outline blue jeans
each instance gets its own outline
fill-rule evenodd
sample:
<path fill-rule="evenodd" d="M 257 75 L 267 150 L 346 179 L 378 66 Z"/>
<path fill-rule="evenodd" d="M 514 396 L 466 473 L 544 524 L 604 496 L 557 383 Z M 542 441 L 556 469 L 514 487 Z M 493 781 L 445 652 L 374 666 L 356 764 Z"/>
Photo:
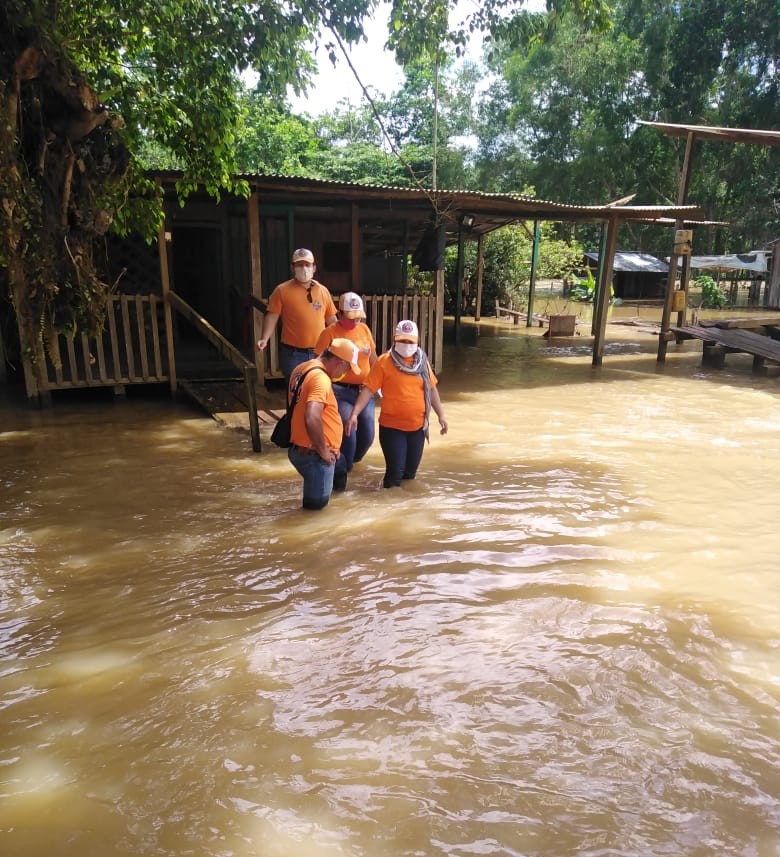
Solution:
<path fill-rule="evenodd" d="M 280 363 L 286 386 L 289 388 L 290 378 L 294 369 L 302 363 L 314 358 L 317 355 L 313 349 L 305 349 L 289 346 L 280 342 L 279 357 L 280 355 Z"/>
<path fill-rule="evenodd" d="M 386 470 L 383 482 L 383 487 L 387 488 L 400 486 L 402 481 L 414 479 L 422 457 L 425 440 L 423 428 L 410 432 L 379 426 L 379 442 L 385 458 Z"/>
<path fill-rule="evenodd" d="M 288 449 L 288 459 L 303 478 L 303 509 L 319 510 L 328 504 L 333 488 L 334 464 L 328 464 L 316 453 L 300 452 L 298 447 L 292 446 Z"/>
<path fill-rule="evenodd" d="M 351 471 L 354 463 L 361 461 L 372 444 L 375 436 L 375 402 L 373 396 L 358 417 L 356 430 L 348 436 L 345 431 L 340 449 L 341 455 L 336 465 L 337 471 L 347 473 Z M 359 393 L 359 387 L 355 385 L 346 385 L 335 382 L 333 388 L 342 422 L 346 424 Z"/>

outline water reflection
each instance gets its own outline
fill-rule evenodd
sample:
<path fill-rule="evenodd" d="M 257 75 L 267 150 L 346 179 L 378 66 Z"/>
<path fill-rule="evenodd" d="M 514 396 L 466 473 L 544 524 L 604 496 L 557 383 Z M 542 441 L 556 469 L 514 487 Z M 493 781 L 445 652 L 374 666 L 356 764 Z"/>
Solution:
<path fill-rule="evenodd" d="M 0 846 L 17 857 L 133 855 L 575 855 L 776 855 L 780 850 L 778 671 L 777 495 L 771 462 L 780 424 L 776 383 L 735 365 L 718 374 L 699 369 L 700 352 L 681 350 L 657 373 L 653 340 L 630 331 L 612 341 L 604 368 L 592 371 L 587 345 L 552 345 L 500 328 L 449 354 L 441 388 L 452 430 L 427 448 L 418 481 L 400 491 L 381 490 L 382 452 L 374 448 L 356 472 L 349 492 L 316 516 L 299 512 L 299 480 L 280 449 L 253 456 L 249 439 L 226 431 L 187 409 L 153 401 L 59 405 L 47 413 L 6 406 L 0 431 L 0 762 Z"/>

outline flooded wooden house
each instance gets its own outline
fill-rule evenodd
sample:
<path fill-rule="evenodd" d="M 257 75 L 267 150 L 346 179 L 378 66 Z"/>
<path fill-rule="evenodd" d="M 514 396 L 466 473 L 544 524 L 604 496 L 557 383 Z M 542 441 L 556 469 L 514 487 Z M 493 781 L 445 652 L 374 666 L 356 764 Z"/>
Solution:
<path fill-rule="evenodd" d="M 180 206 L 175 189 L 178 173 L 153 173 L 165 193 L 165 217 L 156 242 L 148 243 L 141 238 L 108 238 L 104 254 L 105 278 L 115 286 L 108 303 L 105 327 L 95 338 L 77 330 L 48 343 L 45 372 L 34 372 L 20 355 L 28 399 L 45 400 L 58 390 L 107 387 L 119 392 L 134 384 L 165 384 L 174 392 L 188 376 L 239 374 L 246 386 L 251 423 L 255 388 L 281 377 L 277 339 L 262 353 L 255 350 L 267 299 L 277 283 L 288 278 L 292 249 L 302 246 L 312 249 L 317 260 L 317 276 L 335 295 L 354 290 L 364 297 L 369 324 L 380 351 L 388 348 L 396 321 L 409 317 L 418 323 L 422 343 L 438 373 L 443 371 L 443 341 L 445 304 L 444 251 L 450 244 L 460 248 L 455 301 L 455 332 L 458 328 L 464 242 L 478 242 L 477 296 L 481 289 L 481 257 L 484 237 L 493 230 L 518 221 L 562 220 L 603 223 L 613 236 L 626 220 L 667 223 L 672 216 L 700 216 L 696 206 L 567 205 L 520 195 L 378 186 L 281 176 L 242 175 L 250 190 L 248 198 L 225 195 L 219 201 L 198 189 Z M 411 267 L 431 273 L 429 289 L 409 288 Z"/>

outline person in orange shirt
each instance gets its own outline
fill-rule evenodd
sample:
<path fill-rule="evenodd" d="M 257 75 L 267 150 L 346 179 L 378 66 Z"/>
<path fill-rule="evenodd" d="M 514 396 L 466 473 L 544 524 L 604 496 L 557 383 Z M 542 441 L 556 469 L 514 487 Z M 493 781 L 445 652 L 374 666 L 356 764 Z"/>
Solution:
<path fill-rule="evenodd" d="M 309 249 L 301 248 L 294 251 L 292 258 L 293 278 L 277 285 L 268 299 L 268 310 L 264 317 L 261 337 L 257 342 L 257 350 L 264 351 L 280 317 L 282 321 L 280 340 L 280 362 L 285 381 L 288 385 L 293 369 L 298 365 L 315 357 L 315 346 L 319 335 L 326 325 L 336 321 L 336 308 L 329 290 L 322 284 L 313 279 L 316 269 L 314 255 Z"/>
<path fill-rule="evenodd" d="M 377 359 L 375 342 L 370 329 L 363 321 L 366 316 L 362 299 L 355 292 L 346 292 L 339 297 L 338 321 L 328 326 L 320 335 L 314 351 L 321 353 L 334 338 L 343 338 L 355 343 L 359 352 L 360 377 L 350 372 L 332 383 L 340 414 L 345 427 L 361 389 L 361 382 Z M 375 406 L 373 396 L 360 413 L 355 431 L 348 434 L 345 430 L 340 450 L 341 454 L 335 468 L 333 489 L 340 492 L 346 489 L 348 475 L 354 464 L 362 459 L 374 441 L 375 433 Z"/>
<path fill-rule="evenodd" d="M 418 326 L 411 320 L 402 320 L 396 326 L 392 348 L 378 357 L 366 378 L 347 423 L 346 431 L 351 433 L 355 430 L 359 416 L 371 397 L 381 388 L 382 400 L 379 421 L 379 439 L 386 465 L 383 486 L 387 488 L 400 486 L 403 480 L 414 479 L 422 457 L 425 442 L 428 437 L 429 410 L 436 412 L 442 436 L 447 433 L 448 427 L 437 388 L 438 382 L 425 353 L 419 346 Z"/>
<path fill-rule="evenodd" d="M 297 382 L 301 379 L 301 384 L 291 418 L 291 445 L 288 450 L 288 459 L 303 478 L 303 509 L 319 510 L 328 504 L 333 488 L 333 477 L 342 439 L 343 426 L 332 387 L 332 379 L 351 371 L 359 377 L 358 350 L 354 343 L 344 339 L 335 338 L 319 357 L 303 363 L 293 369 L 288 390 L 288 401 L 292 400 Z"/>

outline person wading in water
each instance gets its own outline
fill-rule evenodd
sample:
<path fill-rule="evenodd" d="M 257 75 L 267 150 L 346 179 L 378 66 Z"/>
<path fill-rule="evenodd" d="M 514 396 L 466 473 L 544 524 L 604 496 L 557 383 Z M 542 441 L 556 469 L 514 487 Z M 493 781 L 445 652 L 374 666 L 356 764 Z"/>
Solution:
<path fill-rule="evenodd" d="M 383 390 L 379 422 L 379 439 L 386 465 L 383 486 L 387 488 L 400 486 L 403 480 L 414 479 L 421 461 L 425 442 L 429 434 L 429 416 L 431 408 L 436 413 L 442 436 L 448 432 L 448 426 L 437 388 L 438 381 L 423 350 L 419 346 L 419 332 L 416 324 L 409 319 L 397 323 L 392 348 L 378 357 L 365 380 L 348 421 L 346 431 L 351 432 L 355 430 L 360 413 L 378 390 Z"/>

